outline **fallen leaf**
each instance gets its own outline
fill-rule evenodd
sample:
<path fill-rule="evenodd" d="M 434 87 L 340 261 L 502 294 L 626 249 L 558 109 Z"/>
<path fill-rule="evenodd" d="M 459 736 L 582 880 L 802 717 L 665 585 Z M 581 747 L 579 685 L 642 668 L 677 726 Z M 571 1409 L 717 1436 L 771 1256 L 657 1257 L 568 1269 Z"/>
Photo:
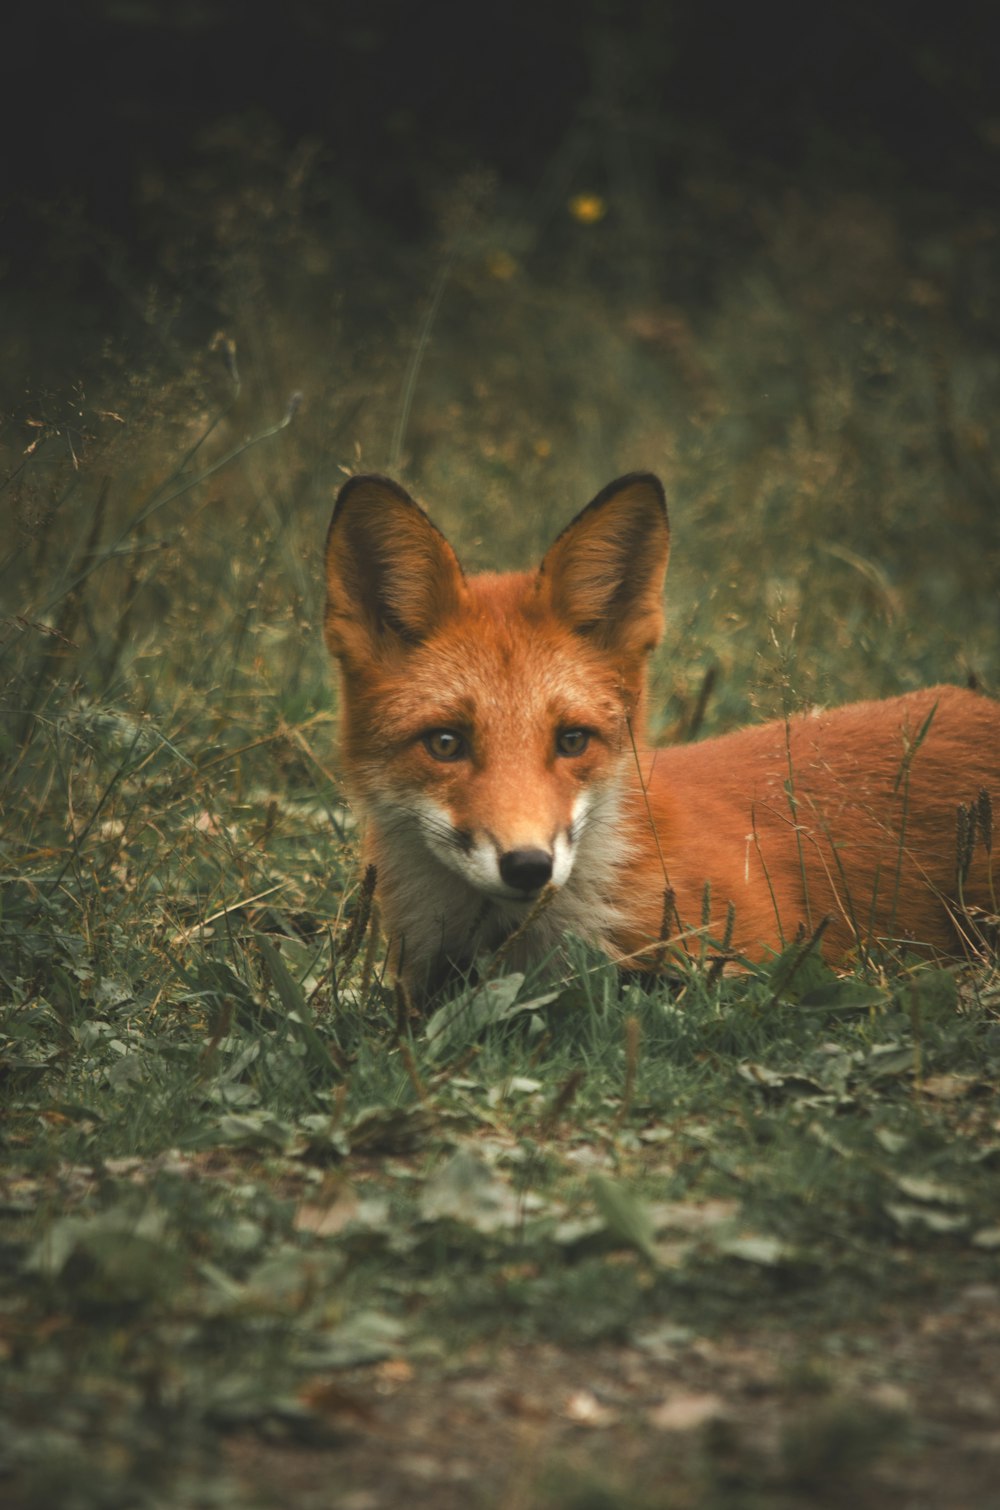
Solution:
<path fill-rule="evenodd" d="M 579 1390 L 570 1396 L 563 1407 L 563 1415 L 577 1424 L 593 1428 L 601 1428 L 615 1424 L 619 1414 L 609 1407 L 602 1404 L 593 1393 L 587 1390 Z"/>
<path fill-rule="evenodd" d="M 390 1358 L 379 1364 L 376 1369 L 377 1378 L 393 1385 L 411 1382 L 414 1376 L 414 1368 L 408 1361 L 402 1358 Z"/>
<path fill-rule="evenodd" d="M 887 1202 L 885 1206 L 886 1211 L 901 1230 L 908 1233 L 923 1230 L 941 1235 L 964 1231 L 969 1226 L 969 1217 L 963 1213 L 958 1214 L 948 1213 L 931 1206 L 920 1206 L 899 1202 Z"/>
<path fill-rule="evenodd" d="M 408 1152 L 419 1146 L 436 1123 L 433 1111 L 420 1104 L 408 1106 L 369 1106 L 359 1111 L 346 1130 L 351 1151 L 395 1153 Z"/>
<path fill-rule="evenodd" d="M 975 1075 L 939 1074 L 926 1077 L 918 1086 L 923 1095 L 942 1100 L 955 1100 L 972 1093 L 983 1083 Z"/>
<path fill-rule="evenodd" d="M 599 1173 L 590 1176 L 590 1184 L 598 1210 L 612 1236 L 636 1249 L 654 1264 L 657 1260 L 655 1245 L 655 1226 L 648 1206 L 625 1186 Z"/>
<path fill-rule="evenodd" d="M 552 1414 L 551 1407 L 533 1396 L 528 1395 L 519 1390 L 502 1390 L 497 1397 L 497 1403 L 506 1412 L 511 1415 L 533 1423 L 548 1422 Z"/>
<path fill-rule="evenodd" d="M 914 1066 L 914 1052 L 911 1047 L 892 1042 L 874 1046 L 865 1059 L 863 1069 L 870 1081 L 897 1076 L 906 1076 L 912 1073 Z"/>
<path fill-rule="evenodd" d="M 326 1335 L 310 1351 L 310 1360 L 314 1367 L 339 1369 L 372 1363 L 383 1363 L 398 1353 L 405 1332 L 402 1324 L 395 1318 L 380 1312 L 369 1310 L 359 1310 L 351 1315 Z"/>
<path fill-rule="evenodd" d="M 821 1092 L 826 1089 L 817 1079 L 797 1071 L 777 1072 L 762 1064 L 748 1061 L 738 1065 L 738 1073 L 744 1080 L 765 1090 L 780 1091 L 810 1091 Z"/>
<path fill-rule="evenodd" d="M 476 1154 L 464 1149 L 451 1156 L 428 1180 L 421 1199 L 421 1215 L 425 1221 L 452 1220 L 482 1233 L 490 1233 L 519 1225 L 524 1217 L 524 1206 L 511 1187 L 498 1178 L 487 1163 Z"/>
<path fill-rule="evenodd" d="M 939 1205 L 958 1206 L 965 1204 L 965 1194 L 960 1189 L 929 1177 L 902 1174 L 895 1178 L 895 1183 L 902 1193 L 913 1200 Z"/>
<path fill-rule="evenodd" d="M 320 1414 L 327 1420 L 342 1421 L 345 1417 L 358 1424 L 367 1425 L 373 1422 L 375 1414 L 370 1404 L 326 1375 L 303 1383 L 296 1396 L 305 1407 Z"/>
<path fill-rule="evenodd" d="M 659 1405 L 649 1410 L 647 1417 L 649 1424 L 660 1430 L 674 1432 L 685 1432 L 697 1429 L 710 1421 L 719 1419 L 726 1411 L 725 1403 L 720 1396 L 710 1393 L 695 1393 L 671 1395 Z"/>
<path fill-rule="evenodd" d="M 761 1267 L 770 1268 L 790 1261 L 794 1255 L 788 1245 L 774 1237 L 756 1234 L 743 1235 L 717 1239 L 715 1243 L 716 1251 L 725 1257 L 732 1257 Z"/>
<path fill-rule="evenodd" d="M 657 1235 L 667 1231 L 698 1234 L 714 1229 L 734 1219 L 739 1211 L 739 1203 L 729 1198 L 714 1198 L 700 1202 L 666 1201 L 651 1203 L 648 1208 Z"/>
<path fill-rule="evenodd" d="M 297 1208 L 293 1221 L 294 1229 L 301 1232 L 308 1232 L 318 1236 L 332 1236 L 340 1233 L 357 1214 L 359 1200 L 351 1191 L 330 1204 L 325 1206 L 303 1203 Z"/>

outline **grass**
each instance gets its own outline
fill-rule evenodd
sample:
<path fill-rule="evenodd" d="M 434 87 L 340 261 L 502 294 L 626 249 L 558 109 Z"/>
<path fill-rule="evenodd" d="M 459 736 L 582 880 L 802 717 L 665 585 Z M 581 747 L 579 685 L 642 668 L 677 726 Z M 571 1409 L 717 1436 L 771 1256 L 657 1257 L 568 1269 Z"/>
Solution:
<path fill-rule="evenodd" d="M 966 226 L 940 227 L 932 208 L 821 196 L 782 207 L 761 190 L 756 233 L 714 269 L 710 299 L 671 270 L 638 302 L 614 284 L 615 221 L 569 225 L 534 262 L 519 222 L 460 184 L 445 253 L 402 278 L 387 255 L 351 264 L 352 227 L 337 232 L 278 158 L 254 165 L 283 213 L 255 220 L 253 185 L 220 168 L 208 263 L 228 333 L 196 358 L 183 343 L 184 297 L 164 314 L 164 281 L 146 292 L 147 327 L 164 341 L 141 371 L 120 358 L 82 387 L 9 413 L 2 584 L 3 761 L 0 776 L 0 1086 L 4 1107 L 1 1472 L 6 1502 L 27 1507 L 289 1504 L 265 1454 L 309 1447 L 358 1484 L 393 1486 L 403 1400 L 440 1464 L 454 1452 L 452 1426 L 429 1413 L 471 1370 L 550 1382 L 537 1419 L 589 1372 L 631 1366 L 631 1391 L 713 1390 L 728 1400 L 725 1419 L 686 1433 L 671 1462 L 679 1503 L 794 1504 L 818 1490 L 872 1504 L 902 1434 L 923 1474 L 939 1428 L 930 1365 L 912 1361 L 921 1322 L 996 1284 L 999 1031 L 997 964 L 870 966 L 843 977 L 797 949 L 739 979 L 693 962 L 675 982 L 631 984 L 581 947 L 558 984 L 502 975 L 423 1022 L 406 1020 L 367 940 L 354 830 L 335 772 L 333 695 L 320 644 L 322 538 L 337 477 L 391 458 L 473 566 L 528 560 L 608 477 L 641 463 L 666 474 L 675 533 L 667 644 L 657 665 L 655 709 L 666 731 L 947 679 L 999 687 L 997 374 L 989 349 L 1000 315 Z M 621 1453 L 618 1469 L 546 1425 L 539 1461 L 493 1462 L 504 1412 L 484 1418 L 482 1504 L 655 1504 L 666 1448 L 641 1437 L 609 1384 L 593 1396 Z M 708 175 L 682 191 L 700 245 L 735 232 L 734 187 Z M 777 1374 L 732 1393 L 751 1346 L 781 1361 Z M 351 310 L 323 306 L 338 265 L 353 277 Z M 829 264 L 828 249 L 847 238 L 855 255 Z M 433 320 L 411 292 L 424 273 Z"/>

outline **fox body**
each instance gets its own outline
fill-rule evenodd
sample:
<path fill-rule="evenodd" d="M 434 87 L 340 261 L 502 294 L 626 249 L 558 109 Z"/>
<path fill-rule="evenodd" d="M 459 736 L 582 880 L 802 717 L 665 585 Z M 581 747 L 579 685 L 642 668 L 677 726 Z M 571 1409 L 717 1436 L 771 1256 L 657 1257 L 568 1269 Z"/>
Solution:
<path fill-rule="evenodd" d="M 447 540 L 403 489 L 384 477 L 355 476 L 340 491 L 327 540 L 326 640 L 341 672 L 341 736 L 345 771 L 366 818 L 366 859 L 377 868 L 377 896 L 395 968 L 418 999 L 502 945 L 509 963 L 522 967 L 552 952 L 568 932 L 589 939 L 632 968 L 657 968 L 672 954 L 711 945 L 757 960 L 827 918 L 822 951 L 835 959 L 874 945 L 920 945 L 953 953 L 967 943 L 974 909 L 995 913 L 1000 881 L 991 851 L 991 800 L 1000 799 L 1000 704 L 949 686 L 769 723 L 696 744 L 657 749 L 644 740 L 647 657 L 660 636 L 669 533 L 663 490 L 656 477 L 635 473 L 608 486 L 558 537 L 535 572 L 465 576 Z M 970 811 L 971 858 L 956 855 L 956 808 Z"/>

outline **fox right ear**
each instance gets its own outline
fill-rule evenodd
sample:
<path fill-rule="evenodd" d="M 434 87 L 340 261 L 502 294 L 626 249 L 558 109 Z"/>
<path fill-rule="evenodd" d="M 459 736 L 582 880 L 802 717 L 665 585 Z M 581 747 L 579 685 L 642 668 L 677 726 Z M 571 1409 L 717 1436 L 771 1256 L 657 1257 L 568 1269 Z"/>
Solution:
<path fill-rule="evenodd" d="M 394 642 L 419 643 L 458 605 L 465 579 L 452 547 L 411 496 L 393 480 L 377 475 L 361 475 L 348 479 L 339 492 L 327 537 L 325 639 L 331 654 L 345 663 L 362 662 Z"/>
<path fill-rule="evenodd" d="M 638 665 L 657 642 L 663 629 L 662 591 L 669 554 L 670 535 L 664 491 L 659 479 L 650 473 L 632 473 L 608 485 L 560 534 L 542 561 L 540 577 L 555 611 L 575 632 L 620 655 L 624 664 Z"/>

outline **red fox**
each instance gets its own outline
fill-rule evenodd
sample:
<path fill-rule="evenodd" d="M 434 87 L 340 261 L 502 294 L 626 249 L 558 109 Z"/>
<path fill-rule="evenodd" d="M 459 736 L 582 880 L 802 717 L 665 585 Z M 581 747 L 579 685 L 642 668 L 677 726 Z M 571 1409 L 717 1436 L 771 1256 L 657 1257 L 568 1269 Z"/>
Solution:
<path fill-rule="evenodd" d="M 568 932 L 590 940 L 627 967 L 649 970 L 707 946 L 742 961 L 759 961 L 827 919 L 821 951 L 835 961 L 882 946 L 961 952 L 978 933 L 971 919 L 997 913 L 991 803 L 1000 796 L 1000 703 L 950 685 L 783 720 L 676 748 L 652 748 L 644 738 L 647 658 L 661 636 L 669 531 L 663 487 L 654 475 L 636 473 L 612 482 L 560 533 L 535 572 L 465 576 L 452 548 L 418 504 L 395 482 L 372 474 L 347 480 L 337 499 L 326 544 L 326 642 L 340 669 L 342 753 L 350 786 L 367 819 L 366 858 L 377 869 L 377 895 L 393 968 L 418 1000 L 504 944 L 506 962 L 519 969 L 554 952 Z"/>

